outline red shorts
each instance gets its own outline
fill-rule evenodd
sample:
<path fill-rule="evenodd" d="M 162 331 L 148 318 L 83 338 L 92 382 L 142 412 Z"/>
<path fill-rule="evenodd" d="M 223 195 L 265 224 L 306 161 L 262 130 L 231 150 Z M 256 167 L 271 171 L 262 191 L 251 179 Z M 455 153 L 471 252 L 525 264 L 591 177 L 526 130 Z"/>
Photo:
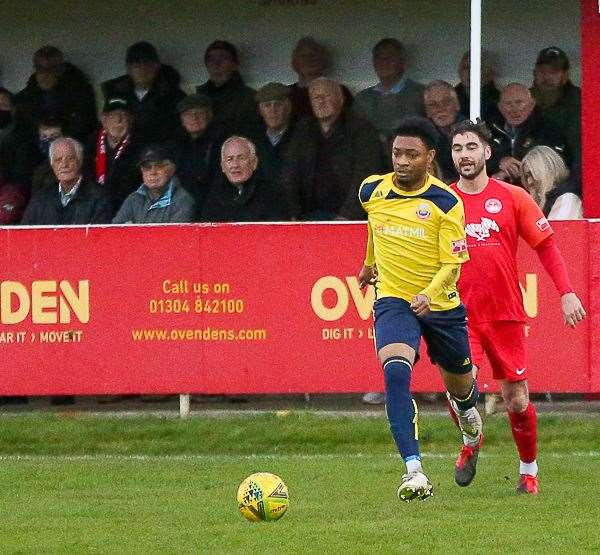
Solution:
<path fill-rule="evenodd" d="M 510 321 L 495 321 L 497 322 L 473 323 L 469 322 L 468 329 L 473 363 L 481 368 L 485 353 L 490 363 L 494 379 L 515 382 L 525 380 L 526 374 L 525 323 Z"/>

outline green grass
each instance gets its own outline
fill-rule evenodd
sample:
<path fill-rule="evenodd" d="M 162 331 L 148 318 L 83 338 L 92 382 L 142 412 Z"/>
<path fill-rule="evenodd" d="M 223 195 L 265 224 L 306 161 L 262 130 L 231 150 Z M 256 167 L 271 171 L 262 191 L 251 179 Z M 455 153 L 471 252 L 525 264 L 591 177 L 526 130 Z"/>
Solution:
<path fill-rule="evenodd" d="M 540 422 L 542 492 L 538 497 L 516 496 L 516 456 L 504 417 L 487 419 L 487 439 L 474 484 L 461 490 L 452 482 L 453 460 L 459 438 L 447 419 L 424 414 L 421 424 L 425 467 L 437 494 L 428 501 L 401 504 L 394 495 L 403 467 L 394 452 L 384 418 L 335 418 L 296 412 L 284 418 L 271 414 L 254 417 L 172 419 L 147 417 L 123 418 L 35 415 L 0 417 L 0 477 L 3 486 L 0 507 L 0 553 L 457 553 L 519 553 L 594 552 L 600 549 L 600 421 L 593 418 L 542 416 Z M 282 475 L 291 492 L 289 512 L 277 523 L 249 524 L 239 515 L 235 502 L 236 487 L 247 474 L 265 470 Z"/>

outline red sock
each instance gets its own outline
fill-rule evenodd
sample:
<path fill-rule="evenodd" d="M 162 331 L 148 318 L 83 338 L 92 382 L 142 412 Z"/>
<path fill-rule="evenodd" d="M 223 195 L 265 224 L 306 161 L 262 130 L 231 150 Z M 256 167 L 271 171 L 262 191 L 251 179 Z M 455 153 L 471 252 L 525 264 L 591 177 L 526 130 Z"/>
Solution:
<path fill-rule="evenodd" d="M 537 417 L 534 405 L 530 402 L 525 411 L 518 413 L 508 411 L 508 414 L 511 426 L 512 433 L 516 444 L 520 459 L 523 463 L 530 463 L 536 460 L 537 454 Z"/>

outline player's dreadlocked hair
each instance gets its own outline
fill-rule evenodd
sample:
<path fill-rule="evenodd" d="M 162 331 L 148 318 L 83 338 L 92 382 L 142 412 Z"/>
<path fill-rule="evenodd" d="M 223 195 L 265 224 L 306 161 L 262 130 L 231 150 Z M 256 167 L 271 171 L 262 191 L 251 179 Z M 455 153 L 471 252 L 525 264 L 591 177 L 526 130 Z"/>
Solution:
<path fill-rule="evenodd" d="M 490 145 L 492 136 L 485 122 L 478 117 L 475 122 L 468 120 L 461 121 L 451 127 L 449 138 L 451 142 L 456 135 L 463 134 L 470 132 L 478 136 L 481 141 L 486 145 Z"/>
<path fill-rule="evenodd" d="M 434 149 L 438 148 L 438 143 L 440 138 L 440 134 L 430 120 L 426 118 L 415 116 L 411 116 L 403 119 L 393 135 L 393 139 L 399 136 L 404 137 L 416 137 L 421 139 L 428 149 Z"/>

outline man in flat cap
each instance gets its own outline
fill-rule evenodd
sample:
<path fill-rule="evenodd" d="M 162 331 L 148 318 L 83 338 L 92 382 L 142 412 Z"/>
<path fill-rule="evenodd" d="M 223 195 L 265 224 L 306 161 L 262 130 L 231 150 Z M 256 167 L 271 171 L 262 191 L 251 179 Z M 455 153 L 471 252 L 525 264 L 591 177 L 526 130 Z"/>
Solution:
<path fill-rule="evenodd" d="M 258 90 L 255 97 L 264 126 L 260 133 L 255 139 L 258 154 L 263 170 L 269 179 L 275 183 L 279 182 L 281 169 L 288 152 L 291 138 L 293 134 L 295 125 L 292 119 L 291 88 L 279 82 L 270 82 Z"/>
<path fill-rule="evenodd" d="M 580 152 L 581 89 L 571 82 L 569 74 L 570 63 L 567 54 L 555 45 L 542 49 L 538 54 L 533 72 L 534 80 L 531 92 L 538 108 L 545 119 L 555 125 L 566 139 L 568 148 L 575 163 L 579 160 Z"/>
<path fill-rule="evenodd" d="M 117 224 L 174 223 L 192 222 L 195 211 L 194 199 L 180 184 L 175 174 L 176 168 L 174 157 L 168 148 L 160 145 L 150 145 L 141 152 L 138 165 L 142 176 L 142 185 L 134 192 L 128 196 L 112 221 Z"/>
<path fill-rule="evenodd" d="M 176 108 L 177 104 L 186 94 L 180 89 L 181 76 L 172 66 L 161 63 L 157 50 L 151 43 L 143 41 L 132 44 L 126 51 L 126 64 L 127 74 L 102 83 L 102 89 L 105 99 L 116 97 L 127 99 L 134 113 L 136 122 L 136 131 L 141 142 L 146 144 L 164 142 L 174 137 L 179 124 L 179 120 Z"/>
<path fill-rule="evenodd" d="M 198 210 L 201 206 L 211 181 L 220 172 L 220 149 L 228 134 L 224 125 L 214 120 L 212 106 L 212 100 L 206 95 L 198 93 L 189 95 L 180 101 L 177 107 L 181 124 L 177 136 L 172 145 L 175 156 L 178 176 L 182 185 L 194 197 Z"/>

